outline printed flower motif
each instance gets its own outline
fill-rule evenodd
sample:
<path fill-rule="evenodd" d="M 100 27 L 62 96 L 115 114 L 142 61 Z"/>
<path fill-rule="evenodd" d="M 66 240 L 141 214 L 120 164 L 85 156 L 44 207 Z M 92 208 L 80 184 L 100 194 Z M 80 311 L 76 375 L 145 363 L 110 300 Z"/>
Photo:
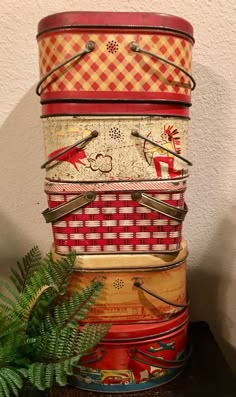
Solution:
<path fill-rule="evenodd" d="M 93 171 L 98 171 L 98 170 L 104 173 L 107 173 L 111 171 L 112 169 L 112 157 L 108 155 L 104 155 L 100 153 L 98 154 L 97 154 L 95 158 L 90 157 L 88 160 L 90 162 L 90 166 Z"/>

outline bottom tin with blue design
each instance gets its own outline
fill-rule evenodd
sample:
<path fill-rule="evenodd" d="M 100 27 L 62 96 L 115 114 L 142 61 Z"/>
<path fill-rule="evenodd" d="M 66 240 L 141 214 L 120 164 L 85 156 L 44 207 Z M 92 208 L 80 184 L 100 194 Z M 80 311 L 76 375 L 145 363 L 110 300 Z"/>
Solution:
<path fill-rule="evenodd" d="M 189 317 L 186 309 L 170 320 L 148 324 L 141 323 L 120 325 L 116 325 L 112 326 L 105 339 L 92 351 L 81 359 L 80 366 L 75 374 L 70 380 L 70 384 L 85 390 L 101 392 L 129 392 L 148 389 L 162 385 L 170 381 L 180 374 L 186 365 L 190 353 L 187 343 L 187 333 Z"/>

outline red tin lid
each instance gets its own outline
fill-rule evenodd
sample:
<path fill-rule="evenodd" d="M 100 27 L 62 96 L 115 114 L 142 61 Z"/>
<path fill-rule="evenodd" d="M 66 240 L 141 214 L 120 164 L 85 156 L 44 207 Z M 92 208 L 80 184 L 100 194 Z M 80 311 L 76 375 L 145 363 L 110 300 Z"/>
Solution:
<path fill-rule="evenodd" d="M 80 12 L 74 11 L 76 12 L 65 12 L 53 14 L 46 17 L 41 20 L 38 25 L 38 34 L 41 34 L 46 31 L 61 28 L 83 27 L 98 28 L 107 28 L 107 29 L 116 27 L 130 29 L 156 29 L 160 30 L 178 32 L 187 36 L 193 40 L 193 26 L 186 20 L 176 16 L 166 14 L 133 12 L 96 12 L 92 11 Z"/>
<path fill-rule="evenodd" d="M 139 339 L 137 340 L 143 339 L 150 338 L 154 336 L 160 336 L 171 333 L 178 330 L 182 326 L 187 323 L 189 316 L 188 308 L 169 320 L 152 323 L 143 323 L 112 325 L 108 333 L 102 342 L 106 342 L 112 341 L 116 342 L 120 340 L 122 342 L 130 340 Z"/>
<path fill-rule="evenodd" d="M 189 107 L 187 106 L 171 104 L 163 102 L 158 104 L 154 103 L 116 103 L 113 101 L 102 103 L 97 103 L 92 101 L 90 102 L 68 102 L 70 103 L 62 102 L 48 103 L 42 104 L 42 117 L 62 116 L 91 115 L 144 115 L 176 117 L 185 118 L 189 118 Z"/>

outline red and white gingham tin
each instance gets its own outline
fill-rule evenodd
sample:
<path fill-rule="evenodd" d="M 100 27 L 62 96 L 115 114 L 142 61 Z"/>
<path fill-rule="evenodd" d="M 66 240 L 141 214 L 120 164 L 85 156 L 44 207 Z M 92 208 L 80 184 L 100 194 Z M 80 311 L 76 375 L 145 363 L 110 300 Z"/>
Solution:
<path fill-rule="evenodd" d="M 43 126 L 44 140 L 47 162 L 41 167 L 46 168 L 46 176 L 48 180 L 64 182 L 86 182 L 138 180 L 177 179 L 187 176 L 189 162 L 187 158 L 188 140 L 188 120 L 180 117 L 128 116 L 83 116 L 73 117 L 51 117 L 43 119 Z"/>
<path fill-rule="evenodd" d="M 170 320 L 158 323 L 146 324 L 120 325 L 113 325 L 105 338 L 92 352 L 81 359 L 80 366 L 75 376 L 70 379 L 70 383 L 74 386 L 85 390 L 101 392 L 123 392 L 140 391 L 161 385 L 172 380 L 183 371 L 191 352 L 187 342 L 188 319 L 188 310 L 184 310 L 182 313 Z"/>
<path fill-rule="evenodd" d="M 74 250 L 77 254 L 85 253 L 124 253 L 135 252 L 139 253 L 151 251 L 156 252 L 174 252 L 180 249 L 182 237 L 182 223 L 187 211 L 184 201 L 185 181 L 177 183 L 173 182 L 136 182 L 84 184 L 62 183 L 45 182 L 45 188 L 48 198 L 48 209 L 43 212 L 47 222 L 52 222 L 52 227 L 56 252 L 62 254 L 66 254 Z"/>
<path fill-rule="evenodd" d="M 191 91 L 194 87 L 195 83 L 191 75 L 191 60 L 193 41 L 193 28 L 186 20 L 170 15 L 146 13 L 86 12 L 66 12 L 48 16 L 40 21 L 38 27 L 39 64 L 41 80 L 36 90 L 41 96 L 42 103 L 74 101 L 112 101 L 166 101 L 181 102 L 188 105 L 191 103 Z"/>

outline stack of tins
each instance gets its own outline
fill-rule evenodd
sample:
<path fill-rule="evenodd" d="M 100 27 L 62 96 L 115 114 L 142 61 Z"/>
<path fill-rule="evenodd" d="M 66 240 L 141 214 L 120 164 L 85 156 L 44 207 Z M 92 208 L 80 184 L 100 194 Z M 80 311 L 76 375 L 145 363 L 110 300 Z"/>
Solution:
<path fill-rule="evenodd" d="M 186 268 L 187 244 L 182 239 L 182 226 L 187 210 L 184 198 L 189 162 L 187 153 L 189 109 L 191 102 L 191 91 L 196 87 L 191 72 L 191 54 L 194 41 L 192 26 L 183 19 L 163 14 L 95 12 L 68 12 L 48 16 L 39 22 L 38 35 L 40 74 L 41 78 L 36 89 L 41 98 L 46 161 L 41 166 L 46 169 L 45 191 L 48 198 L 48 208 L 43 212 L 46 222 L 52 223 L 54 242 L 52 252 L 55 259 L 76 250 L 77 255 L 75 268 L 67 291 L 68 295 L 90 283 L 94 279 L 101 279 L 105 282 L 102 292 L 84 322 L 111 322 L 112 326 L 106 337 L 95 349 L 82 359 L 78 372 L 71 380 L 72 384 L 83 389 L 108 392 L 143 390 L 160 385 L 171 380 L 183 370 L 189 355 L 187 340 L 188 312 L 188 300 L 186 292 Z"/>

